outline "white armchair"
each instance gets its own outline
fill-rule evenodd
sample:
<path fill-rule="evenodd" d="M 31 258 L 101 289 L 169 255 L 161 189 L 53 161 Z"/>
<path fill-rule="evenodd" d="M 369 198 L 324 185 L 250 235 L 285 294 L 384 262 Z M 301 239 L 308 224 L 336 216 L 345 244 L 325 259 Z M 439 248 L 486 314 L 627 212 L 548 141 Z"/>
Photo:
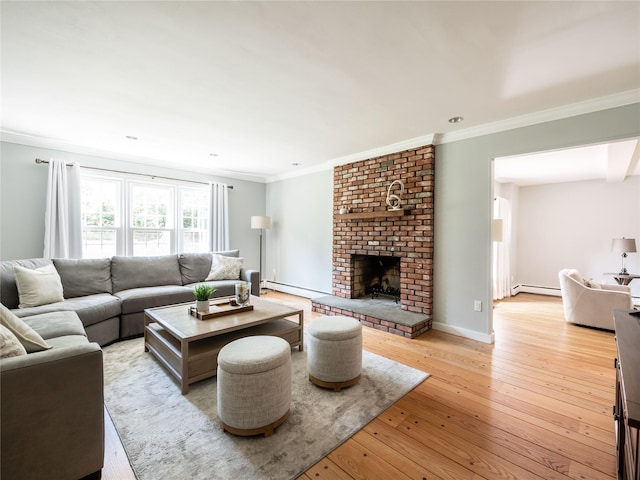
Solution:
<path fill-rule="evenodd" d="M 559 272 L 559 278 L 565 317 L 567 322 L 610 330 L 614 330 L 613 313 L 614 309 L 630 310 L 634 308 L 629 286 L 600 284 L 584 279 L 576 269 L 565 269 Z"/>

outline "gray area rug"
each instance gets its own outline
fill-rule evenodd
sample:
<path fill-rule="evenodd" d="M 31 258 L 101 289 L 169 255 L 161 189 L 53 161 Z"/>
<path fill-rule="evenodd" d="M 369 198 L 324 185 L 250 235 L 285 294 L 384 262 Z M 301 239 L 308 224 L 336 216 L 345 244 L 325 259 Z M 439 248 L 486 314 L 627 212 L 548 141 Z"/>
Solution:
<path fill-rule="evenodd" d="M 222 432 L 216 412 L 216 379 L 212 378 L 191 385 L 189 393 L 183 396 L 176 381 L 150 354 L 144 352 L 142 338 L 117 343 L 104 348 L 105 403 L 120 436 L 134 471 L 139 480 L 225 479 L 292 479 L 305 471 L 350 437 L 392 404 L 427 378 L 428 374 L 377 355 L 364 351 L 362 377 L 359 383 L 340 392 L 318 388 L 309 382 L 306 367 L 306 352 L 292 351 L 293 382 L 291 411 L 287 421 L 270 437 L 238 437 Z"/>

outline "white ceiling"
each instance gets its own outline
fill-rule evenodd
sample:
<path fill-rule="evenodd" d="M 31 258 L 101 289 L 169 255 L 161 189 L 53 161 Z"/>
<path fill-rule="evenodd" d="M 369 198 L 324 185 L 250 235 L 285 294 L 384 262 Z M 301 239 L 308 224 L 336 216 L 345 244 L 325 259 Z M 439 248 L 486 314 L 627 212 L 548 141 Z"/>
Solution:
<path fill-rule="evenodd" d="M 216 174 L 267 180 L 346 161 L 372 152 L 464 137 L 493 128 L 512 128 L 513 121 L 535 123 L 551 115 L 562 115 L 640 101 L 640 2 L 595 1 L 549 2 L 461 2 L 335 2 L 313 1 L 290 2 L 128 1 L 19 2 L 1 1 L 1 131 L 3 140 L 67 149 L 164 166 L 180 166 Z M 465 119 L 454 125 L 446 121 L 457 114 Z"/>
<path fill-rule="evenodd" d="M 612 183 L 624 181 L 628 176 L 640 175 L 640 142 L 636 139 L 611 143 L 586 146 L 577 148 L 543 152 L 527 155 L 497 158 L 494 162 L 494 179 L 501 183 L 512 183 L 523 186 L 576 181 L 600 180 Z"/>

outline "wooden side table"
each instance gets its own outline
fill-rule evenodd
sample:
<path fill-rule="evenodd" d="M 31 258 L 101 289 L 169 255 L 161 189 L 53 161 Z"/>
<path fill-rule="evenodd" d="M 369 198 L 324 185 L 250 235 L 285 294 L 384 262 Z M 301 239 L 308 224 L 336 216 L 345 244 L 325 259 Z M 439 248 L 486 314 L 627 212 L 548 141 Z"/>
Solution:
<path fill-rule="evenodd" d="M 619 285 L 627 285 L 634 279 L 640 279 L 640 275 L 638 274 L 630 274 L 610 273 L 605 273 L 605 275 L 609 275 L 613 276 L 616 281 Z"/>

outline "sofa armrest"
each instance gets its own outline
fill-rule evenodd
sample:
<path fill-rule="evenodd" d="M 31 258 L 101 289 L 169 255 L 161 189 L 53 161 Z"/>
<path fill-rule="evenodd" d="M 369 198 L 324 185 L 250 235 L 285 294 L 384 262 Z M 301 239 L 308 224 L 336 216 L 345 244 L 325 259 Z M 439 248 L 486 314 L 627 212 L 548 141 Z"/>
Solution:
<path fill-rule="evenodd" d="M 601 284 L 602 290 L 611 291 L 616 291 L 629 293 L 630 291 L 630 287 L 626 285 L 608 284 Z"/>
<path fill-rule="evenodd" d="M 260 272 L 257 270 L 245 269 L 241 269 L 240 277 L 243 281 L 247 281 L 251 282 L 251 295 L 258 296 L 260 295 Z"/>
<path fill-rule="evenodd" d="M 59 479 L 80 478 L 98 471 L 102 468 L 104 457 L 104 420 L 103 365 L 102 351 L 97 343 L 86 343 L 65 347 L 55 347 L 50 350 L 4 359 L 0 363 L 0 417 L 1 425 L 0 440 L 2 461 L 0 474 L 1 478 Z"/>

